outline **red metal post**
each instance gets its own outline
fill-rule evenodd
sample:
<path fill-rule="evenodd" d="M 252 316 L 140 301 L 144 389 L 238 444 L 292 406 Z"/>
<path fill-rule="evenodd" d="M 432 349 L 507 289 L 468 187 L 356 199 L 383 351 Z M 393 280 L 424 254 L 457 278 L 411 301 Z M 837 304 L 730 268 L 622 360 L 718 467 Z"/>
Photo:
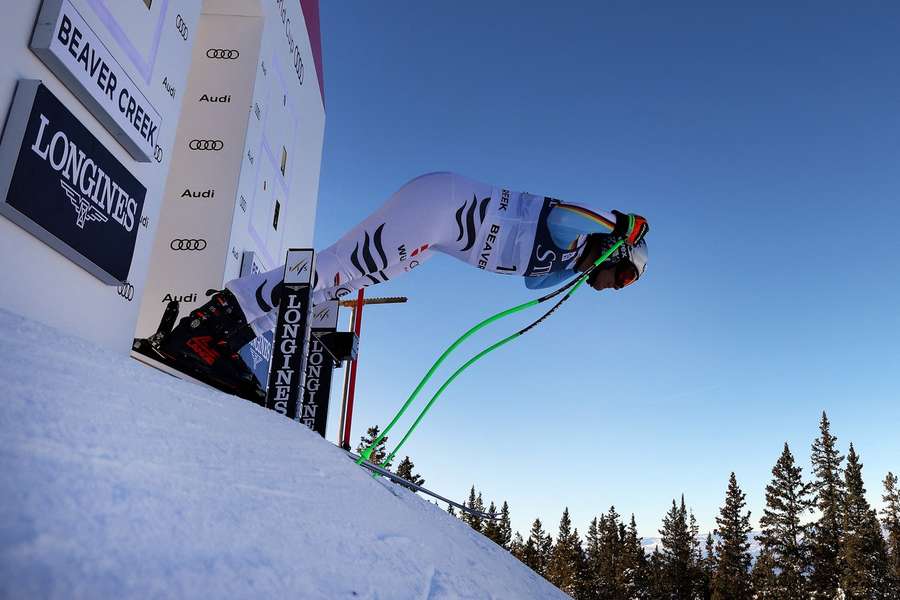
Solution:
<path fill-rule="evenodd" d="M 349 450 L 349 440 L 346 445 L 343 437 L 346 416 L 348 392 L 349 386 L 350 365 L 345 365 L 342 390 L 340 418 L 337 434 L 337 442 L 340 447 L 345 448 Z M 352 306 L 348 326 L 348 331 L 352 331 L 356 320 L 356 305 L 354 301 Z"/>
<path fill-rule="evenodd" d="M 353 361 L 350 366 L 350 376 L 349 389 L 344 427 L 344 443 L 346 448 L 350 444 L 352 416 L 354 400 L 356 379 L 359 356 L 357 352 L 357 359 Z M 364 289 L 358 290 L 357 303 L 355 309 L 355 316 L 354 333 L 359 339 L 361 328 L 361 322 L 363 307 Z"/>

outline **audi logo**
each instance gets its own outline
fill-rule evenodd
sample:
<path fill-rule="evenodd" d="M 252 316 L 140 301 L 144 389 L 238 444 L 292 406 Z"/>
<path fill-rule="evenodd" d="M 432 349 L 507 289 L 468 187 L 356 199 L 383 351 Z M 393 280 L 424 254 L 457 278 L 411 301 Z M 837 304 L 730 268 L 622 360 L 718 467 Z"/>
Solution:
<path fill-rule="evenodd" d="M 129 282 L 124 282 L 117 287 L 117 292 L 119 296 L 130 302 L 133 300 L 135 291 L 133 286 Z"/>
<path fill-rule="evenodd" d="M 188 36 L 188 28 L 181 15 L 177 13 L 175 21 L 176 28 L 183 39 L 187 42 Z"/>
<path fill-rule="evenodd" d="M 221 140 L 206 140 L 194 139 L 189 142 L 189 149 L 201 151 L 219 151 L 223 149 L 225 143 Z"/>
<path fill-rule="evenodd" d="M 240 52 L 235 49 L 214 49 L 212 48 L 207 50 L 206 55 L 208 58 L 215 59 L 221 59 L 232 60 L 236 59 L 240 56 Z"/>
<path fill-rule="evenodd" d="M 180 251 L 203 251 L 207 246 L 207 242 L 203 239 L 173 239 L 170 244 L 171 250 Z"/>

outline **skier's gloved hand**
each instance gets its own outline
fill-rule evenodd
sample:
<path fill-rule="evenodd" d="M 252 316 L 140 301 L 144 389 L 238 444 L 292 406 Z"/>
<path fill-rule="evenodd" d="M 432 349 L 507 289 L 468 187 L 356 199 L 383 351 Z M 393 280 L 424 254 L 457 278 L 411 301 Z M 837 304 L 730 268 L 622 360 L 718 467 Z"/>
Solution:
<path fill-rule="evenodd" d="M 626 214 L 614 209 L 612 212 L 616 217 L 616 223 L 612 233 L 613 236 L 624 240 L 625 243 L 631 246 L 637 245 L 649 231 L 649 224 L 645 218 L 636 214 Z"/>
<path fill-rule="evenodd" d="M 607 251 L 614 241 L 610 235 L 598 233 L 593 233 L 588 235 L 585 241 L 583 249 L 575 264 L 575 269 L 580 272 L 587 271 L 602 254 Z"/>

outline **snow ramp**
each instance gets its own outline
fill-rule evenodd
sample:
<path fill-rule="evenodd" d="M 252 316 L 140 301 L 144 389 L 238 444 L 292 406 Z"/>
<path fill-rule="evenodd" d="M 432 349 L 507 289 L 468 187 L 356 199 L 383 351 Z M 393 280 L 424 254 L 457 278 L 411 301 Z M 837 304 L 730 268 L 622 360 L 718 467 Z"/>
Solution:
<path fill-rule="evenodd" d="M 372 477 L 331 444 L 296 423 L 246 401 L 176 379 L 83 340 L 0 310 L 0 598 L 106 598 L 495 599 L 562 598 L 567 597 L 502 549 L 437 506 L 392 483 Z"/>

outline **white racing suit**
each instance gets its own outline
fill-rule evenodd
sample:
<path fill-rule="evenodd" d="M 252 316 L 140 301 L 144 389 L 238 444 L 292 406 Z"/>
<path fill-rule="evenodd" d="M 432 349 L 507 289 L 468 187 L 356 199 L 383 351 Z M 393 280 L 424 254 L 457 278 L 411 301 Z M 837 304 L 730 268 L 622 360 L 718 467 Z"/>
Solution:
<path fill-rule="evenodd" d="M 552 280 L 547 286 L 568 276 L 590 230 L 609 233 L 616 218 L 609 212 L 596 212 L 546 197 L 517 192 L 476 182 L 453 173 L 439 172 L 421 176 L 404 185 L 378 210 L 315 257 L 313 304 L 340 297 L 367 286 L 385 282 L 417 267 L 436 252 L 447 254 L 478 268 L 497 273 L 535 278 L 528 287 L 545 287 L 539 282 Z M 232 280 L 225 285 L 236 297 L 257 335 L 274 327 L 283 271 L 281 266 L 273 270 Z M 551 233 L 547 224 L 549 214 L 558 205 L 574 212 L 589 213 L 592 217 L 587 227 L 566 228 L 564 222 Z"/>

